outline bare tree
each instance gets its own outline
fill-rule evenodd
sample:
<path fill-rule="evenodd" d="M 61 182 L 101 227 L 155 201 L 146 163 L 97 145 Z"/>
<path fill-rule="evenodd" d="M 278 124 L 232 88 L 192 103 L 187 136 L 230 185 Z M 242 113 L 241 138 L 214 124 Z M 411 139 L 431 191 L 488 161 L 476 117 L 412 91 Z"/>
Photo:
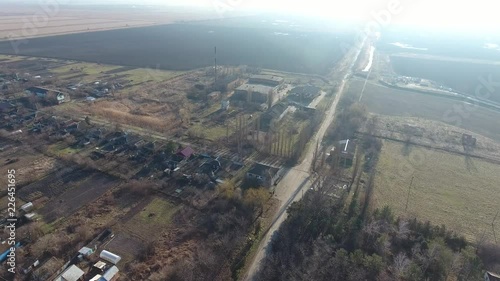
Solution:
<path fill-rule="evenodd" d="M 401 278 L 404 274 L 410 264 L 410 261 L 404 253 L 399 253 L 394 259 L 393 264 L 391 267 L 392 270 L 395 276 L 398 276 L 396 277 Z"/>

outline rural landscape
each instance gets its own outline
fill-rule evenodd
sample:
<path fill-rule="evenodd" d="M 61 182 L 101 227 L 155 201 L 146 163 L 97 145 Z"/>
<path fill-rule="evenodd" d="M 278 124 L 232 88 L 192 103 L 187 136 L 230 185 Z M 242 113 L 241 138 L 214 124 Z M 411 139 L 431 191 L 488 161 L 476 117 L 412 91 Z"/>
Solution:
<path fill-rule="evenodd" d="M 500 58 L 483 41 L 468 38 L 465 46 L 435 45 L 432 38 L 413 37 L 396 28 L 381 34 L 364 30 L 362 25 L 346 25 L 288 15 L 242 13 L 235 10 L 230 18 L 213 9 L 119 4 L 58 4 L 54 6 L 8 2 L 0 4 L 0 172 L 0 280 L 112 281 L 142 280 L 229 281 L 300 280 L 447 281 L 500 280 L 500 122 Z M 36 24 L 36 31 L 27 34 L 25 21 Z M 33 21 L 42 10 L 48 22 Z"/>

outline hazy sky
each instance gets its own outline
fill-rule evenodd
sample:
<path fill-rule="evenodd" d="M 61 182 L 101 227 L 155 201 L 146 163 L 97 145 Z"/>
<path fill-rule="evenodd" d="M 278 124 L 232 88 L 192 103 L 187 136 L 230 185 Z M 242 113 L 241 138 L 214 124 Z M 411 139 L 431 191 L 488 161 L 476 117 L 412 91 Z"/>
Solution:
<path fill-rule="evenodd" d="M 55 1 L 63 3 L 90 3 L 94 4 L 117 3 L 132 5 L 169 5 L 205 7 L 213 10 L 222 11 L 229 16 L 233 10 L 234 12 L 262 10 L 320 16 L 324 18 L 339 19 L 351 19 L 369 21 L 377 20 L 377 15 L 388 15 L 388 6 L 398 7 L 398 12 L 390 14 L 390 18 L 384 17 L 379 17 L 379 21 L 387 21 L 392 24 L 406 24 L 426 26 L 453 27 L 457 28 L 499 30 L 500 26 L 500 19 L 498 5 L 498 0 L 373 0 L 243 0 L 109 0 L 42 0 L 46 2 Z M 35 2 L 39 0 L 17 0 L 18 2 L 27 1 Z"/>
<path fill-rule="evenodd" d="M 387 11 L 389 5 L 400 6 L 400 12 L 391 14 L 391 22 L 396 23 L 416 24 L 428 26 L 485 28 L 490 29 L 500 28 L 500 16 L 497 8 L 498 0 L 396 0 L 346 0 L 342 1 L 336 0 L 331 1 L 325 0 L 145 0 L 141 1 L 133 0 L 102 0 L 98 2 L 128 3 L 184 5 L 193 5 L 203 7 L 216 7 L 223 10 L 246 10 L 255 9 L 297 13 L 332 18 L 346 18 L 351 19 L 374 20 L 376 14 L 383 10 Z"/>

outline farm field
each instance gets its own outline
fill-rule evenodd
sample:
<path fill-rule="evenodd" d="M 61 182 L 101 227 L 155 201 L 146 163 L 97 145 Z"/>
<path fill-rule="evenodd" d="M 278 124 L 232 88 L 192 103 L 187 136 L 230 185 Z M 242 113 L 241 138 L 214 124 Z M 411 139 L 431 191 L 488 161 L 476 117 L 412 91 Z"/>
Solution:
<path fill-rule="evenodd" d="M 500 77 L 500 63 L 492 61 L 459 59 L 442 57 L 417 55 L 391 55 L 390 59 L 393 68 L 396 73 L 400 75 L 418 77 L 433 80 L 439 82 L 452 88 L 457 91 L 473 96 L 490 100 L 496 102 L 500 102 L 500 94 L 494 88 L 499 86 L 496 84 Z M 481 87 L 478 95 L 476 92 L 478 87 Z"/>
<path fill-rule="evenodd" d="M 78 5 L 74 6 L 59 5 L 55 6 L 50 2 L 40 2 L 39 5 L 0 3 L 0 11 L 9 9 L 10 12 L 4 14 L 0 12 L 0 40 L 13 39 L 22 39 L 62 34 L 77 33 L 93 31 L 156 25 L 173 23 L 177 21 L 183 21 L 209 19 L 217 16 L 214 11 L 204 11 L 167 8 L 165 7 L 135 7 L 103 5 L 97 6 Z"/>
<path fill-rule="evenodd" d="M 106 31 L 90 32 L 30 39 L 20 44 L 16 51 L 10 42 L 0 42 L 0 53 L 67 59 L 135 67 L 147 67 L 174 70 L 188 70 L 212 65 L 214 58 L 214 46 L 217 46 L 217 61 L 222 65 L 247 65 L 264 68 L 303 73 L 324 74 L 342 56 L 341 43 L 351 40 L 351 33 L 333 33 L 305 31 L 291 31 L 286 27 L 273 30 L 266 28 L 259 29 L 246 27 L 214 26 L 203 24 L 173 24 Z"/>
<path fill-rule="evenodd" d="M 459 127 L 490 138 L 500 142 L 500 132 L 497 128 L 497 124 L 493 120 L 500 120 L 500 113 L 491 110 L 478 107 L 473 107 L 462 102 L 446 99 L 448 98 L 434 96 L 408 91 L 390 88 L 381 85 L 374 81 L 369 81 L 364 92 L 361 102 L 367 106 L 368 111 L 378 114 L 385 115 L 407 117 L 418 117 L 442 122 Z M 364 81 L 358 79 L 351 82 L 347 94 L 358 97 L 363 87 Z"/>
<path fill-rule="evenodd" d="M 500 180 L 500 166 L 475 159 L 468 159 L 463 156 L 445 153 L 412 146 L 408 149 L 402 144 L 390 141 L 384 141 L 382 150 L 376 170 L 374 195 L 373 199 L 374 207 L 391 206 L 396 214 L 426 220 L 436 225 L 445 224 L 447 228 L 465 235 L 467 239 L 474 241 L 484 235 L 489 239 L 493 239 L 493 233 L 491 223 L 498 210 L 498 201 L 500 197 L 497 184 Z M 408 210 L 404 211 L 408 194 L 408 189 L 412 176 L 414 178 L 409 198 Z M 500 221 L 496 220 L 494 226 L 496 234 L 500 233 Z"/>

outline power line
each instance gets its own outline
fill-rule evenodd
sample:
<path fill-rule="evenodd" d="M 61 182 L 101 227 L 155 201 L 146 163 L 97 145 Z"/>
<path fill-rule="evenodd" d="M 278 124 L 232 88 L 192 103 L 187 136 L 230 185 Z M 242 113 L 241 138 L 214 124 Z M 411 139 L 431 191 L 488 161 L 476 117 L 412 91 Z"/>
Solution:
<path fill-rule="evenodd" d="M 406 204 L 405 211 L 407 211 L 408 206 L 409 202 L 410 194 L 411 189 L 414 178 L 414 176 L 412 176 L 408 190 L 408 192 Z"/>

